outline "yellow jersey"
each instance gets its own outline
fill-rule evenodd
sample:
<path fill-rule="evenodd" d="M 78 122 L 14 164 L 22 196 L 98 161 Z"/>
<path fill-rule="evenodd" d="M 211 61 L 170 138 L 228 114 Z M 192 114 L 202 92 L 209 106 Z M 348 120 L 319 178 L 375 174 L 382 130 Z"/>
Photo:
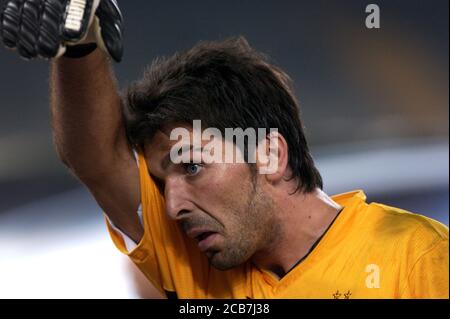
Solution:
<path fill-rule="evenodd" d="M 114 243 L 121 252 L 128 255 L 154 286 L 169 297 L 188 298 L 331 298 L 340 299 L 369 298 L 449 298 L 449 287 L 448 228 L 435 220 L 399 209 L 376 203 L 366 203 L 366 195 L 361 190 L 333 196 L 333 200 L 344 207 L 332 224 L 310 252 L 281 279 L 249 262 L 227 271 L 220 271 L 210 266 L 205 255 L 200 252 L 194 240 L 186 237 L 177 223 L 165 215 L 164 199 L 149 175 L 143 155 L 138 153 L 144 232 L 142 239 L 132 251 L 127 251 L 123 237 L 107 222 L 108 229 Z"/>

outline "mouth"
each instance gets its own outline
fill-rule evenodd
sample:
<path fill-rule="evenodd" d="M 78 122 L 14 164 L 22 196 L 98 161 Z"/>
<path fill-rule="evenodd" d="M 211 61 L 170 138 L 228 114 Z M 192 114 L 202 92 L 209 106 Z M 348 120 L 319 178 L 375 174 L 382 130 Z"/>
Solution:
<path fill-rule="evenodd" d="M 200 230 L 191 230 L 186 234 L 190 237 L 196 240 L 197 240 L 199 249 L 203 252 L 207 251 L 213 244 L 215 239 L 217 238 L 219 234 L 217 232 Z"/>
<path fill-rule="evenodd" d="M 218 236 L 218 233 L 214 232 L 206 232 L 197 237 L 199 250 L 200 249 L 203 252 L 207 251 L 214 243 L 215 238 Z"/>

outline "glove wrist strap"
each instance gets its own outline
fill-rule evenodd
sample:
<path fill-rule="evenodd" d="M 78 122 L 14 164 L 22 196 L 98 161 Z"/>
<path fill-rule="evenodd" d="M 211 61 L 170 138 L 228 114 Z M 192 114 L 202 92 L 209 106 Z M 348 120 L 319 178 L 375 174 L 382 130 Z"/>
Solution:
<path fill-rule="evenodd" d="M 65 57 L 72 58 L 80 58 L 88 55 L 94 51 L 97 47 L 97 43 L 89 43 L 87 44 L 81 44 L 73 46 L 67 46 L 65 52 L 63 56 Z"/>

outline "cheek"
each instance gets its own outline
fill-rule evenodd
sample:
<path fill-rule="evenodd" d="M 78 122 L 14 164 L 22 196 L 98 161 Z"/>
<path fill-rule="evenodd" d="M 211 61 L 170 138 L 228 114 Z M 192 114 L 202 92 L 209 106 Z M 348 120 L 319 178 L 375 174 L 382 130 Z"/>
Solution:
<path fill-rule="evenodd" d="M 249 171 L 245 164 L 218 164 L 213 167 L 210 170 L 203 181 L 199 192 L 211 201 L 215 200 L 218 202 L 225 202 L 232 203 L 239 202 L 248 197 L 246 190 L 248 189 L 250 181 Z"/>
<path fill-rule="evenodd" d="M 198 200 L 198 204 L 206 211 L 223 224 L 227 228 L 229 232 L 233 232 L 243 225 L 239 225 L 246 222 L 243 219 L 248 208 L 252 190 L 251 177 L 248 168 L 243 164 L 239 164 L 235 164 L 234 167 L 224 167 L 228 164 L 221 164 L 223 167 L 214 168 L 214 173 L 212 170 L 206 174 L 201 186 L 197 188 Z"/>

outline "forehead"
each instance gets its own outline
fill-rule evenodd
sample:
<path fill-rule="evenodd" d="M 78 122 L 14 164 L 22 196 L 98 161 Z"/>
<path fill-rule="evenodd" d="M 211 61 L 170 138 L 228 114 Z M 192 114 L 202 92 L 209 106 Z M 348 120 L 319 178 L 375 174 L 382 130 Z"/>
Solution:
<path fill-rule="evenodd" d="M 156 170 L 161 169 L 161 161 L 169 154 L 171 149 L 177 142 L 176 140 L 170 140 L 170 133 L 172 128 L 164 128 L 166 129 L 158 130 L 155 134 L 149 141 L 145 143 L 144 148 L 144 154 L 148 167 L 152 167 L 152 171 Z M 185 127 L 190 133 L 192 136 L 192 131 L 190 127 L 186 126 Z"/>
<path fill-rule="evenodd" d="M 152 167 L 152 173 L 156 170 L 164 170 L 170 163 L 170 153 L 175 144 L 177 151 L 182 145 L 183 153 L 192 149 L 191 155 L 202 151 L 207 152 L 214 150 L 215 155 L 217 150 L 219 150 L 219 154 L 229 150 L 228 143 L 234 150 L 235 146 L 231 140 L 229 141 L 220 135 L 218 136 L 202 135 L 206 131 L 198 129 L 194 132 L 193 127 L 187 124 L 183 125 L 171 125 L 157 131 L 153 137 L 144 145 L 144 153 L 148 167 Z M 183 129 L 183 138 L 177 133 L 170 140 L 170 136 L 174 129 Z M 233 151 L 234 153 L 238 151 Z"/>
<path fill-rule="evenodd" d="M 167 126 L 157 131 L 153 137 L 149 141 L 145 143 L 144 148 L 144 153 L 147 163 L 153 165 L 157 164 L 165 159 L 169 155 L 171 150 L 174 145 L 180 142 L 180 136 L 175 135 L 171 141 L 170 137 L 171 133 L 174 129 L 182 129 L 189 134 L 187 134 L 188 138 L 183 138 L 183 145 L 188 147 L 194 144 L 194 132 L 192 126 L 185 124 L 178 125 L 173 125 Z M 200 138 L 200 147 L 211 142 L 209 140 L 205 141 Z M 199 131 L 199 136 L 201 136 L 202 131 Z"/>

